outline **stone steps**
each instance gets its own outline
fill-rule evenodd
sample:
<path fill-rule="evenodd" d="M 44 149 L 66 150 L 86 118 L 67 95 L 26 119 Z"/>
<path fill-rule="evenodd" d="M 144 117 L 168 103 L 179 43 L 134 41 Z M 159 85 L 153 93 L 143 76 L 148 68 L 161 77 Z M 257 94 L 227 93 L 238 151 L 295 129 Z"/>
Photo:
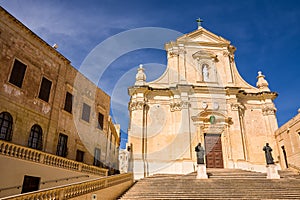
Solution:
<path fill-rule="evenodd" d="M 121 197 L 121 199 L 300 199 L 300 178 L 299 174 L 288 170 L 278 172 L 284 177 L 280 179 L 266 179 L 266 173 L 262 173 L 239 170 L 240 169 L 208 169 L 209 179 L 196 179 L 196 174 L 195 172 L 185 175 L 173 175 L 159 174 L 139 180 L 130 190 Z"/>

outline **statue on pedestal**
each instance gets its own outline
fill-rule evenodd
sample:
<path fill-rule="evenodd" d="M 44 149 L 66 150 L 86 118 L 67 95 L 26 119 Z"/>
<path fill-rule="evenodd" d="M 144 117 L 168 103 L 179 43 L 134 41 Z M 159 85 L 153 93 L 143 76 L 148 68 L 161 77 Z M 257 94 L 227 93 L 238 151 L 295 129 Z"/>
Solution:
<path fill-rule="evenodd" d="M 198 143 L 198 144 L 195 148 L 196 153 L 197 157 L 197 164 L 204 164 L 204 159 L 205 151 L 203 147 L 202 148 L 201 143 Z"/>
<path fill-rule="evenodd" d="M 269 143 L 266 143 L 266 146 L 263 147 L 263 151 L 265 151 L 265 156 L 267 165 L 272 164 L 274 164 L 274 161 L 271 153 L 272 149 L 269 145 Z"/>

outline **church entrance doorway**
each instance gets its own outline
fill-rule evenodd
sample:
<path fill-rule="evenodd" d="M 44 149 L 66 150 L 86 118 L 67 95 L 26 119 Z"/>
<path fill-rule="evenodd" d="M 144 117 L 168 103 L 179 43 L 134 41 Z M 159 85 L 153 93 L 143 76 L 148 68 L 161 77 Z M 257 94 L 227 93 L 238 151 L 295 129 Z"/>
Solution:
<path fill-rule="evenodd" d="M 223 168 L 223 158 L 222 151 L 221 134 L 205 134 L 205 142 L 206 160 L 206 167 L 209 168 Z"/>

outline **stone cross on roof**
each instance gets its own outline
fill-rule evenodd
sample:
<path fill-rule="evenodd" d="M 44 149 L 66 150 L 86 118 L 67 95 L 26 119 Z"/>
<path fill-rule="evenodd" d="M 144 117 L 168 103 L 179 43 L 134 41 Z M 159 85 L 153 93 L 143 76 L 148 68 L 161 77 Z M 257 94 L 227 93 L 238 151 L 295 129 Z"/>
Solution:
<path fill-rule="evenodd" d="M 203 21 L 202 19 L 198 18 L 196 21 L 198 25 L 198 29 L 202 27 L 201 24 Z"/>

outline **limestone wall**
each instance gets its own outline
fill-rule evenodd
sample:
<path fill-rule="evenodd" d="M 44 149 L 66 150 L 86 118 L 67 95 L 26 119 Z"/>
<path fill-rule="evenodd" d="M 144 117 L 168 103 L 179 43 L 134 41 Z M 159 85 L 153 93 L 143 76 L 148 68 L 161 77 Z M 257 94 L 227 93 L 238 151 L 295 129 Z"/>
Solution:
<path fill-rule="evenodd" d="M 278 149 L 280 158 L 280 163 L 282 168 L 286 168 L 286 166 L 282 147 L 283 145 L 286 152 L 287 160 L 287 161 L 291 168 L 292 167 L 296 167 L 299 171 L 300 167 L 300 115 L 299 113 L 283 125 L 277 130 L 275 132 L 276 137 L 276 141 L 278 145 Z"/>
<path fill-rule="evenodd" d="M 71 65 L 70 61 L 26 27 L 2 8 L 0 10 L 0 47 L 1 51 L 0 58 L 0 81 L 1 85 L 0 90 L 0 113 L 5 112 L 10 113 L 13 119 L 13 131 L 12 142 L 20 145 L 27 146 L 31 127 L 37 123 L 43 130 L 43 150 L 56 155 L 58 141 L 60 132 L 68 136 L 67 153 L 67 158 L 75 160 L 77 150 L 84 151 L 84 157 L 83 162 L 89 164 L 93 164 L 94 160 L 94 149 L 98 147 L 101 151 L 100 161 L 106 165 L 118 162 L 117 156 L 111 157 L 105 156 L 113 150 L 107 148 L 110 138 L 108 137 L 109 123 L 110 97 L 80 73 Z M 16 59 L 26 65 L 26 69 L 22 86 L 20 88 L 9 82 L 13 64 Z M 41 83 L 43 76 L 52 82 L 50 93 L 49 101 L 47 102 L 38 97 Z M 66 96 L 66 92 L 71 93 L 74 97 L 72 114 L 64 110 Z M 88 122 L 82 120 L 82 112 L 83 102 L 90 106 L 90 118 Z M 98 113 L 103 114 L 104 118 L 103 129 L 98 128 Z M 119 135 L 116 135 L 113 141 L 115 148 L 119 145 Z"/>

